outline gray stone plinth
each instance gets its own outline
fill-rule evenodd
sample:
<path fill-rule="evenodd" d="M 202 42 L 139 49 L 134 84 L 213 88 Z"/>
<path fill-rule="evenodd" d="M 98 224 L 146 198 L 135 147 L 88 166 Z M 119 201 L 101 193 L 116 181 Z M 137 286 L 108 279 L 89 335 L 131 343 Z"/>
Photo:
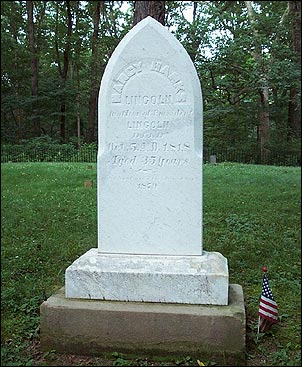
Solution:
<path fill-rule="evenodd" d="M 106 254 L 99 252 L 96 248 L 92 248 L 79 258 L 66 269 L 65 277 L 66 297 L 73 298 L 96 299 L 118 301 L 129 301 L 191 304 L 228 305 L 228 298 L 229 278 L 227 260 L 223 255 L 217 252 L 203 252 L 203 255 L 195 256 L 134 255 L 124 254 Z"/>
<path fill-rule="evenodd" d="M 229 290 L 229 304 L 225 306 L 207 306 L 160 303 L 128 302 L 73 299 L 66 299 L 63 287 L 58 293 L 53 295 L 41 305 L 41 346 L 43 350 L 53 349 L 59 352 L 92 355 L 115 351 L 121 353 L 135 354 L 141 356 L 194 356 L 201 360 L 210 360 L 222 365 L 237 365 L 241 366 L 245 364 L 245 348 L 246 320 L 243 293 L 241 285 L 231 284 Z"/>

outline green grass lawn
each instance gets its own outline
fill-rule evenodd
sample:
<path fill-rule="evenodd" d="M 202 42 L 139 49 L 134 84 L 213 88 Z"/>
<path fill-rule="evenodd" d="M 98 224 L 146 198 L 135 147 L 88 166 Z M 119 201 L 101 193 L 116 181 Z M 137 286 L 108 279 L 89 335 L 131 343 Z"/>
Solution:
<path fill-rule="evenodd" d="M 216 165 L 204 164 L 203 243 L 204 251 L 219 251 L 228 259 L 230 282 L 240 284 L 243 288 L 247 314 L 247 364 L 262 366 L 301 366 L 300 344 L 301 332 L 301 303 L 300 299 L 301 261 L 300 233 L 301 167 L 287 167 L 263 166 L 224 163 Z M 83 163 L 7 163 L 1 165 L 2 186 L 1 215 L 2 242 L 1 251 L 2 280 L 1 323 L 2 347 L 1 351 L 2 365 L 10 366 L 25 365 L 60 365 L 60 356 L 53 353 L 41 355 L 34 347 L 39 339 L 39 312 L 43 291 L 49 296 L 64 285 L 64 270 L 79 256 L 91 248 L 97 246 L 96 164 Z M 279 307 L 280 322 L 272 327 L 271 332 L 256 339 L 259 298 L 262 282 L 262 266 L 267 266 L 270 285 Z M 109 365 L 127 365 L 127 359 L 118 357 L 118 350 Z M 183 360 L 177 361 L 178 365 L 197 365 L 196 361 L 185 355 Z M 88 362 L 76 362 L 80 365 L 101 365 L 97 358 L 90 358 Z M 87 180 L 93 180 L 93 188 L 87 188 L 83 183 Z M 148 365 L 148 361 L 143 361 L 135 365 Z M 206 364 L 214 365 L 215 361 L 202 361 Z"/>

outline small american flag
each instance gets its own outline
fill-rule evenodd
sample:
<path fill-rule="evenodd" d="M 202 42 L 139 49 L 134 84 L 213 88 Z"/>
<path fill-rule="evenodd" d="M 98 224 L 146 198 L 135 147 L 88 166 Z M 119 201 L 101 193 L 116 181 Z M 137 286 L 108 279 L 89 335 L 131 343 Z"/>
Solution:
<path fill-rule="evenodd" d="M 277 304 L 274 299 L 272 292 L 269 285 L 267 274 L 267 269 L 265 266 L 263 269 L 264 273 L 262 287 L 262 291 L 260 299 L 259 309 L 258 313 L 259 317 L 258 324 L 258 335 L 260 331 L 261 332 L 269 331 L 272 325 L 273 324 L 278 322 L 278 308 Z"/>

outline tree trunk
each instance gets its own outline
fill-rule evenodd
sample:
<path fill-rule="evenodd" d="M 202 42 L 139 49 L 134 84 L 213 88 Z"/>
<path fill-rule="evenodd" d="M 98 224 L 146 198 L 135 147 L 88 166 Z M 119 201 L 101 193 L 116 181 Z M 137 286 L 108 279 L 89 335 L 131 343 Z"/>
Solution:
<path fill-rule="evenodd" d="M 165 25 L 165 1 L 135 1 L 134 10 L 134 15 L 133 26 L 135 25 L 143 19 L 148 16 L 150 16 L 162 24 Z"/>
<path fill-rule="evenodd" d="M 299 138 L 300 135 L 301 137 L 301 117 L 300 119 L 301 114 L 299 111 L 298 101 L 299 95 L 298 97 L 297 91 L 295 87 L 291 87 L 290 89 L 289 96 L 288 118 L 289 132 L 290 138 Z"/>
<path fill-rule="evenodd" d="M 21 110 L 19 106 L 16 108 L 12 109 L 12 115 L 16 124 L 16 131 L 15 142 L 18 143 L 23 138 L 24 138 L 21 133 L 21 120 L 22 108 Z M 14 60 L 14 66 L 15 70 L 18 70 L 19 61 L 18 48 L 18 31 L 16 25 L 12 22 L 11 26 L 13 31 L 13 37 L 15 41 Z M 19 100 L 20 88 L 20 84 L 18 79 L 16 79 L 15 86 L 15 96 L 17 103 Z"/>
<path fill-rule="evenodd" d="M 261 53 L 261 50 L 258 43 L 259 42 L 259 36 L 257 28 L 255 22 L 255 16 L 251 1 L 245 1 L 245 5 L 247 10 L 248 16 L 252 29 L 255 41 L 256 46 L 253 52 L 254 57 L 256 61 L 259 72 L 259 83 L 261 86 L 259 89 L 260 99 L 258 130 L 258 142 L 260 146 L 261 156 L 261 161 L 264 162 L 266 161 L 267 150 L 266 147 L 269 142 L 270 138 L 270 126 L 269 103 L 269 91 L 267 73 L 267 67 Z"/>
<path fill-rule="evenodd" d="M 74 51 L 75 57 L 74 56 L 73 68 L 75 76 L 77 89 L 76 104 L 77 108 L 76 115 L 76 127 L 77 145 L 79 149 L 81 146 L 81 113 L 80 115 L 81 110 L 80 85 L 80 72 L 79 74 L 80 68 L 79 62 L 80 56 L 80 51 L 81 39 L 79 33 L 80 24 L 81 20 L 81 16 L 79 8 L 79 5 L 80 1 L 75 1 L 75 10 L 76 18 L 75 27 L 76 39 Z"/>
<path fill-rule="evenodd" d="M 97 68 L 98 36 L 99 31 L 100 15 L 101 5 L 105 6 L 103 1 L 96 1 L 95 4 L 95 8 L 93 16 L 94 31 L 92 37 L 92 48 L 91 73 L 91 81 L 89 101 L 88 112 L 88 123 L 87 142 L 95 142 L 95 134 L 97 103 L 98 92 L 99 84 L 99 80 L 97 77 Z"/>
<path fill-rule="evenodd" d="M 28 32 L 28 36 L 29 46 L 31 57 L 31 84 L 32 106 L 32 112 L 33 128 L 34 136 L 39 136 L 41 132 L 41 128 L 40 124 L 38 103 L 37 99 L 38 95 L 38 59 L 35 44 L 34 26 L 33 11 L 33 1 L 26 1 L 27 14 Z"/>
<path fill-rule="evenodd" d="M 200 34 L 200 30 L 199 30 L 197 25 L 201 22 L 199 14 L 197 17 L 197 13 L 198 3 L 194 1 L 193 6 L 193 17 L 191 27 L 189 28 L 189 32 L 186 39 L 190 40 L 189 43 L 187 50 L 190 57 L 193 62 L 194 63 L 195 63 L 197 55 L 198 55 L 198 49 L 202 41 L 202 34 Z"/>
<path fill-rule="evenodd" d="M 55 43 L 55 47 L 56 51 L 60 77 L 61 77 L 61 87 L 64 91 L 65 87 L 67 78 L 68 70 L 70 55 L 70 47 L 72 28 L 72 16 L 70 6 L 70 1 L 66 1 L 67 15 L 67 34 L 65 47 L 63 55 L 63 69 L 60 61 L 59 49 L 58 44 L 58 15 L 59 11 L 57 2 L 56 17 L 56 22 Z M 60 110 L 60 133 L 61 141 L 64 142 L 66 138 L 66 98 L 63 94 Z"/>
<path fill-rule="evenodd" d="M 260 145 L 261 155 L 261 160 L 264 164 L 265 163 L 267 159 L 267 153 L 266 144 L 269 142 L 270 138 L 270 127 L 269 104 L 269 88 L 264 86 L 259 90 L 260 96 L 260 106 L 259 117 L 258 136 Z"/>
<path fill-rule="evenodd" d="M 296 63 L 301 66 L 301 4 L 299 1 L 289 1 L 288 4 L 290 20 L 291 20 L 292 36 L 292 48 L 296 56 Z M 298 95 L 297 90 L 295 86 L 291 86 L 290 90 L 289 101 L 288 118 L 288 122 L 290 134 L 290 138 L 299 138 L 301 135 L 301 111 L 299 107 Z"/>

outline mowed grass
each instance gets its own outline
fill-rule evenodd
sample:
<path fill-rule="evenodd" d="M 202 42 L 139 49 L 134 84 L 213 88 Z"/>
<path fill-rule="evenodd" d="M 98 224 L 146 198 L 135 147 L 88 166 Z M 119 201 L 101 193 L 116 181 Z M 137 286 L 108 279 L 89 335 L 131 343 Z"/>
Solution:
<path fill-rule="evenodd" d="M 300 226 L 301 202 L 301 168 L 249 165 L 223 163 L 216 165 L 206 164 L 203 168 L 204 175 L 203 194 L 203 250 L 220 252 L 228 259 L 230 282 L 240 284 L 243 288 L 247 314 L 247 365 L 277 365 L 301 366 L 300 338 L 301 334 L 301 303 L 300 299 L 301 261 Z M 2 242 L 1 251 L 2 281 L 1 291 L 2 295 L 1 308 L 2 315 L 1 332 L 2 336 L 1 365 L 40 365 L 30 347 L 39 339 L 39 307 L 42 302 L 43 291 L 48 296 L 63 286 L 65 269 L 79 256 L 97 244 L 96 164 L 80 163 L 7 163 L 1 165 L 2 186 L 1 215 Z M 259 300 L 262 283 L 262 266 L 267 266 L 270 285 L 279 307 L 280 322 L 272 327 L 271 332 L 256 338 Z M 197 365 L 196 359 L 184 358 L 184 365 Z M 83 184 L 88 180 L 93 180 L 93 188 L 88 188 Z M 89 365 L 101 365 L 95 360 L 90 358 Z M 122 362 L 127 365 L 127 360 L 119 358 Z M 202 362 L 213 365 L 215 361 Z"/>

